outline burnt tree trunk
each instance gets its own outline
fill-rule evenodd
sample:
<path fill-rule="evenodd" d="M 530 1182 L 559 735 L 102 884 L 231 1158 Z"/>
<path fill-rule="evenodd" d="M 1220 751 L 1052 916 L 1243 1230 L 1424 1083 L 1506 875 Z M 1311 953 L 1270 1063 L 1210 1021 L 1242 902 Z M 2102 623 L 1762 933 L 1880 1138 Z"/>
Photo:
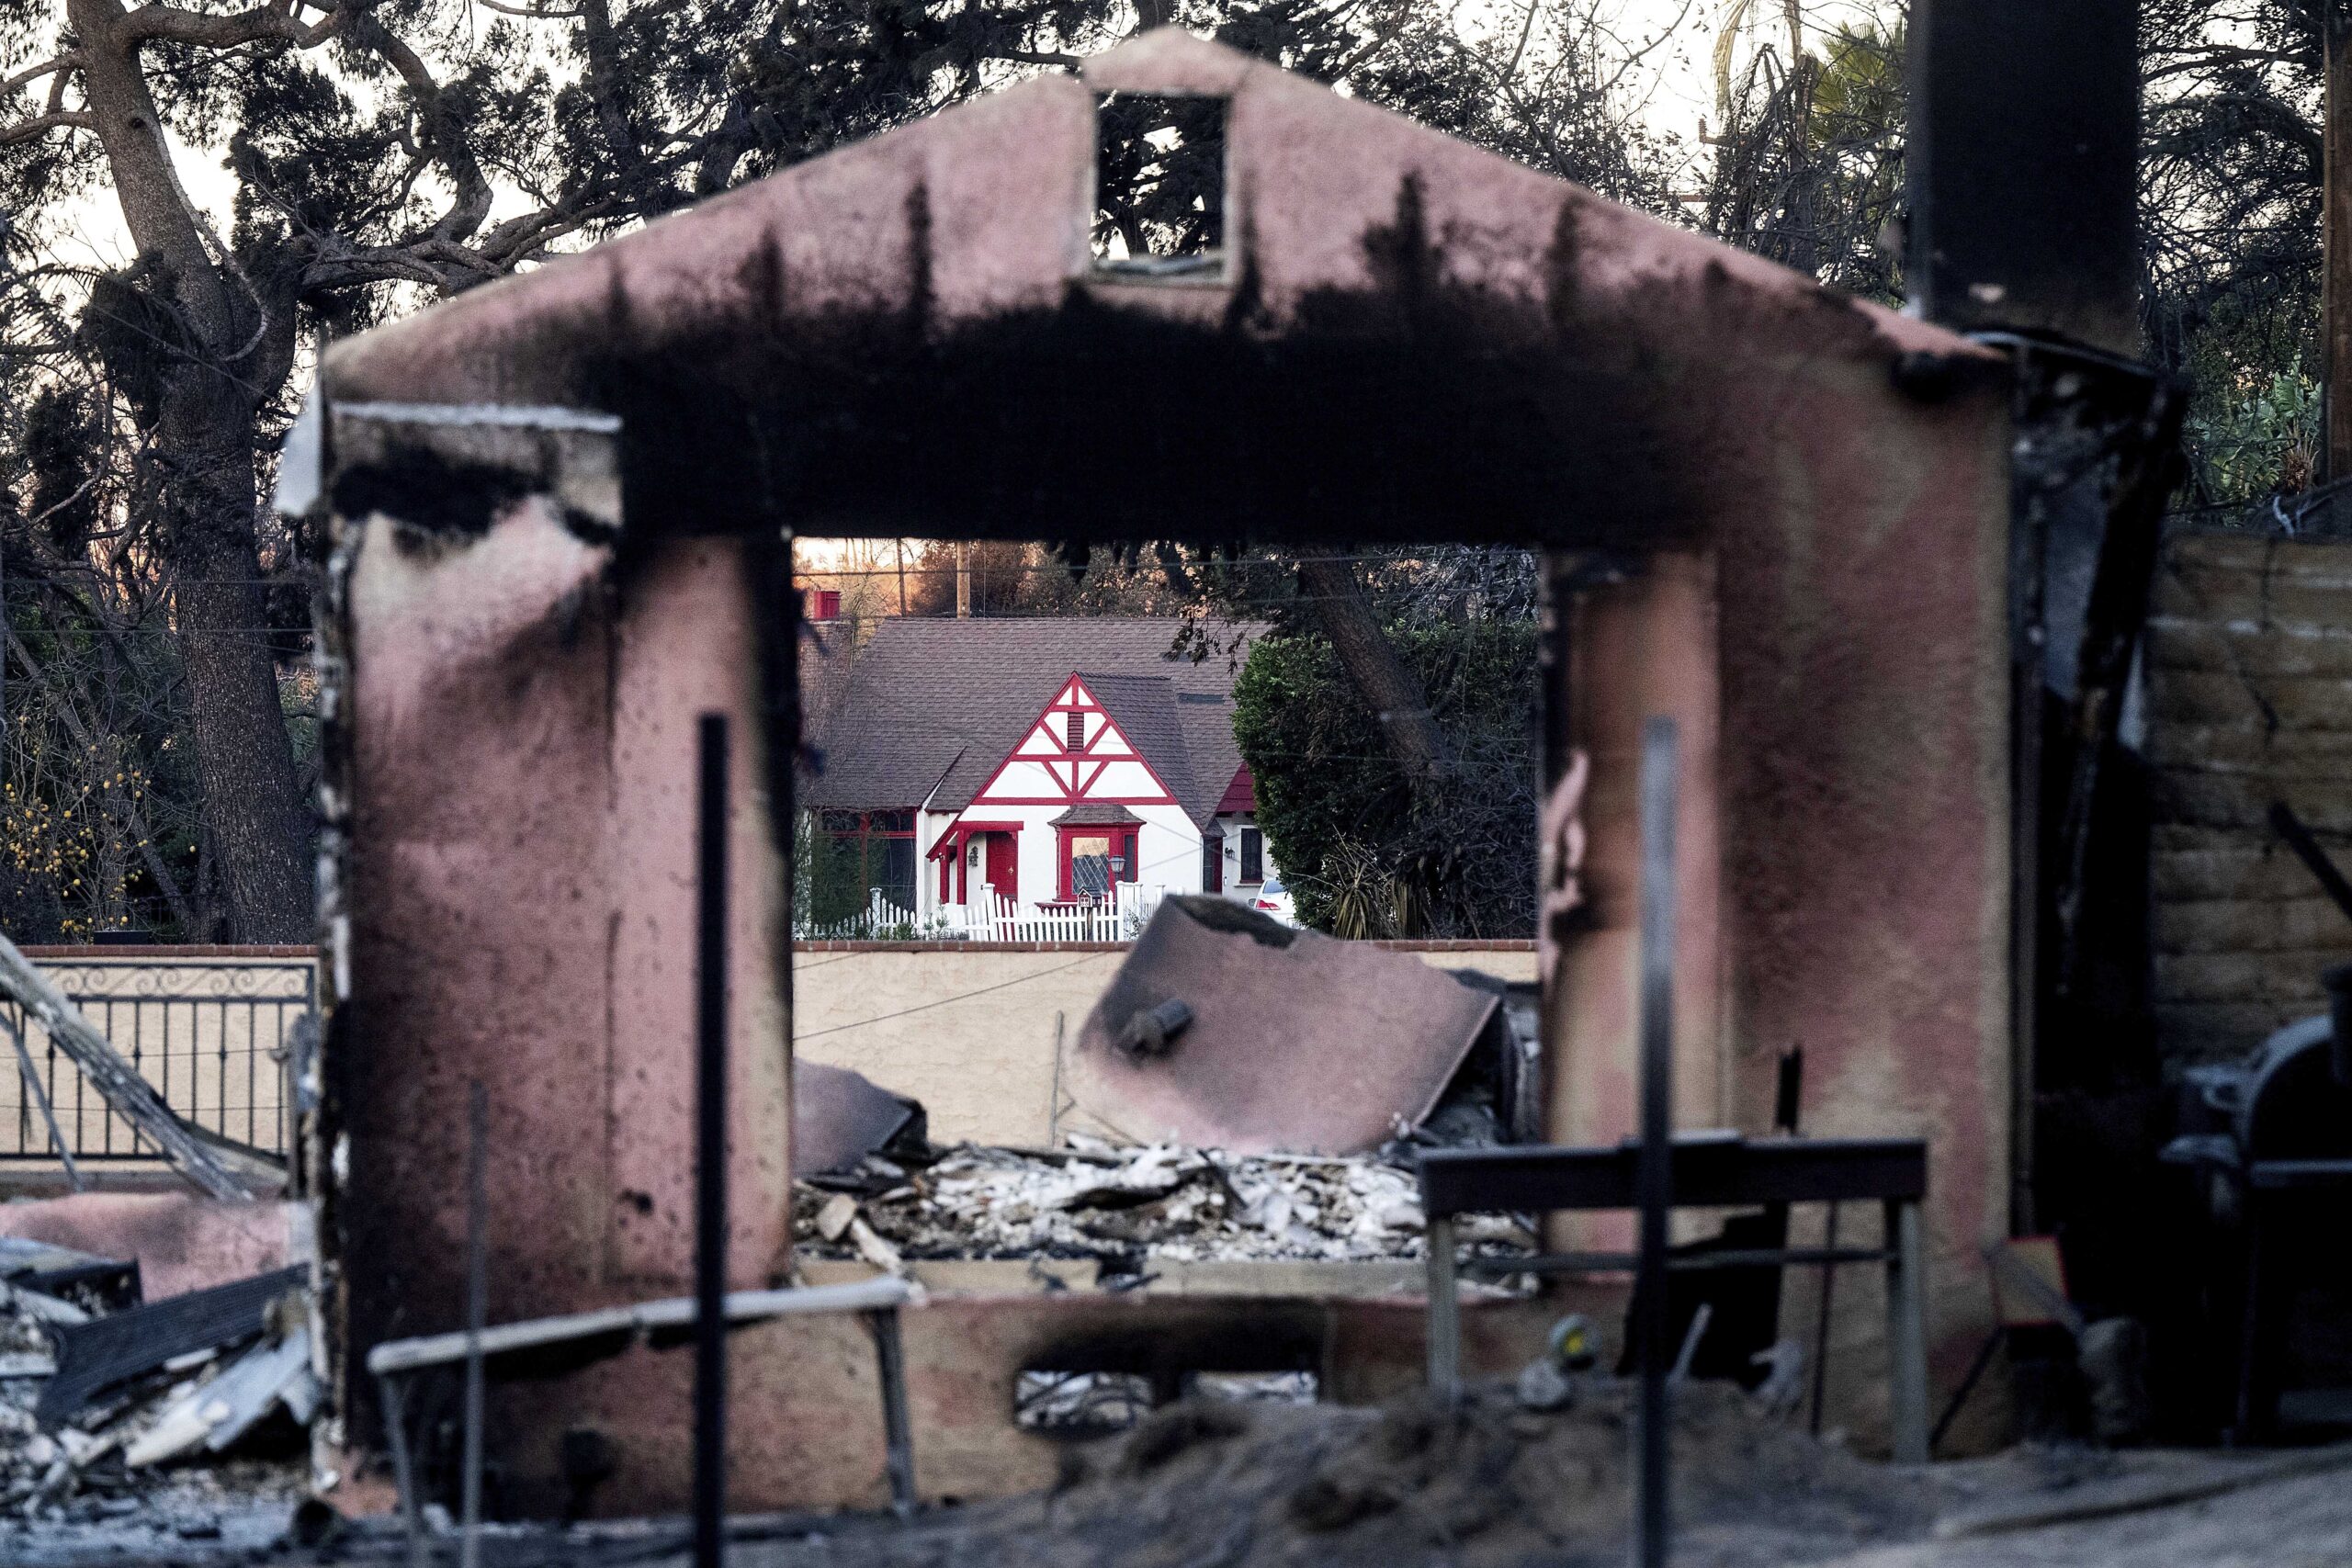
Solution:
<path fill-rule="evenodd" d="M 1389 753 L 1417 795 L 1434 787 L 1451 763 L 1451 750 L 1431 712 L 1419 680 L 1406 666 L 1389 640 L 1351 565 L 1343 560 L 1308 558 L 1298 561 L 1298 577 L 1348 678 L 1374 716 Z"/>
<path fill-rule="evenodd" d="M 136 384 L 145 387 L 159 478 L 149 498 L 158 547 L 173 570 L 172 612 L 187 682 L 188 719 L 206 823 L 216 847 L 233 937 L 246 941 L 307 940 L 315 924 L 307 852 L 309 825 L 280 701 L 266 623 L 256 536 L 256 411 L 283 383 L 293 355 L 292 298 L 266 298 L 244 277 L 232 278 L 181 188 L 144 71 L 142 17 L 115 0 L 68 0 L 91 129 L 99 137 L 117 198 L 141 256 L 135 288 L 145 295 L 143 331 L 155 344 Z M 227 17 L 198 18 L 190 25 L 235 25 Z"/>
<path fill-rule="evenodd" d="M 173 620 L 190 695 L 188 717 L 205 817 L 215 840 L 233 937 L 244 942 L 303 942 L 313 938 L 315 916 L 308 848 L 310 822 L 281 705 L 253 526 L 254 469 L 248 414 L 242 450 L 213 450 L 184 471 L 164 501 L 166 551 L 174 570 Z M 233 445 L 238 431 L 220 433 Z"/>

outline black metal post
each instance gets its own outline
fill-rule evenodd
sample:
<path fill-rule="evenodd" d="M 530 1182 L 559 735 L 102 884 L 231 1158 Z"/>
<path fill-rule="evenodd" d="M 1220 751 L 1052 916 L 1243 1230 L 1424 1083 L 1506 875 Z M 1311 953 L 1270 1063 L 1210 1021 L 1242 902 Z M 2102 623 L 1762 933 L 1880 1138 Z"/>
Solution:
<path fill-rule="evenodd" d="M 479 1568 L 485 1405 L 485 1371 L 481 1340 L 487 1316 L 486 1193 L 487 1098 L 483 1083 L 475 1079 L 469 1089 L 469 1126 L 467 1266 L 468 1277 L 468 1340 L 465 1368 L 461 1506 L 460 1568 Z"/>
<path fill-rule="evenodd" d="M 1676 723 L 1668 717 L 1652 717 L 1645 722 L 1640 775 L 1641 889 L 1640 929 L 1641 1145 L 1635 1181 L 1639 1201 L 1639 1247 L 1634 1299 L 1639 1311 L 1640 1388 L 1638 1431 L 1638 1504 L 1634 1561 L 1642 1568 L 1664 1568 L 1668 1556 L 1670 1449 L 1668 1252 L 1672 1177 L 1671 1111 L 1672 1001 L 1675 935 L 1675 825 L 1679 768 Z"/>
<path fill-rule="evenodd" d="M 724 1555 L 726 1434 L 725 1292 L 727 1241 L 727 927 L 729 732 L 727 716 L 713 713 L 699 716 L 698 852 L 695 993 L 697 1077 L 695 1281 L 697 1313 L 695 1393 L 695 1543 L 696 1568 L 718 1568 Z"/>

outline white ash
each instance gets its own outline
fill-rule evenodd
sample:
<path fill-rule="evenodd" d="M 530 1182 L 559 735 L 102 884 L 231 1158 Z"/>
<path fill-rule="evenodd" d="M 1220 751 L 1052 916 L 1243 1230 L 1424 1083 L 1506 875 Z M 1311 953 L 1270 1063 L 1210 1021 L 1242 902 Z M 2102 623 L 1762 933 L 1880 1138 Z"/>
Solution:
<path fill-rule="evenodd" d="M 1376 1159 L 1245 1156 L 1165 1145 L 1124 1148 L 1076 1138 L 1068 1151 L 1030 1151 L 963 1145 L 865 1201 L 861 1211 L 873 1231 L 908 1259 L 1091 1256 L 1134 1262 L 1280 1259 L 1338 1261 L 1412 1259 L 1423 1256 L 1424 1218 L 1413 1173 Z M 835 1195 L 805 1188 L 796 1207 L 796 1236 L 807 1255 L 842 1258 L 856 1256 Z M 1532 1239 L 1520 1224 L 1501 1217 L 1470 1216 L 1457 1226 L 1464 1244 L 1479 1252 L 1525 1251 Z"/>

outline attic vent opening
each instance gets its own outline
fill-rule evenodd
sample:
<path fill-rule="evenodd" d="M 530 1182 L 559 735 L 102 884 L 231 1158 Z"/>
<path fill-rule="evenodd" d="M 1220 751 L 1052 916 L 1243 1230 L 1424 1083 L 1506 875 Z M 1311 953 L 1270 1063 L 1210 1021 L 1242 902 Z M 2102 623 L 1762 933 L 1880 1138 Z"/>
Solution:
<path fill-rule="evenodd" d="M 1227 123 L 1229 99 L 1114 93 L 1096 98 L 1095 199 L 1091 230 L 1094 270 L 1101 275 L 1135 279 L 1217 282 L 1226 276 Z"/>
<path fill-rule="evenodd" d="M 1082 751 L 1085 747 L 1085 720 L 1082 712 L 1073 711 L 1066 716 L 1066 750 L 1071 752 Z"/>

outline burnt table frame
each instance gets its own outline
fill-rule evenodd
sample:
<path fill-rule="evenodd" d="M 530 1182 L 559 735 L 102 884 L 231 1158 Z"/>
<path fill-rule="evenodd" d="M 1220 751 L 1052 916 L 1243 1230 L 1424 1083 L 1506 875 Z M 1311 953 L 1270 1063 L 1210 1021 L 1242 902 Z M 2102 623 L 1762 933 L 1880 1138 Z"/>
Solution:
<path fill-rule="evenodd" d="M 1671 1205 L 1687 1208 L 1751 1207 L 1770 1203 L 1879 1201 L 1884 1212 L 1886 1244 L 1879 1247 L 1787 1247 L 1721 1252 L 1669 1259 L 1669 1269 L 1883 1263 L 1886 1272 L 1894 1460 L 1917 1464 L 1928 1459 L 1922 1203 L 1927 1192 L 1927 1146 L 1924 1139 L 1747 1139 L 1723 1136 L 1675 1139 L 1671 1162 Z M 1450 1403 L 1460 1392 L 1461 1336 L 1454 1220 L 1464 1213 L 1634 1210 L 1640 1145 L 1631 1140 L 1614 1147 L 1516 1146 L 1427 1151 L 1420 1159 L 1420 1188 L 1427 1229 L 1429 1382 L 1432 1392 Z M 1470 1262 L 1470 1273 L 1580 1273 L 1632 1269 L 1638 1258 L 1633 1253 L 1588 1251 Z"/>
<path fill-rule="evenodd" d="M 399 1506 L 408 1533 L 412 1563 L 425 1561 L 425 1534 L 416 1467 L 406 1427 L 403 1393 L 408 1378 L 466 1362 L 605 1341 L 610 1351 L 657 1334 L 675 1334 L 699 1326 L 699 1302 L 682 1296 L 463 1331 L 379 1343 L 367 1357 L 368 1371 L 377 1378 L 394 1464 Z M 875 1345 L 884 1421 L 887 1470 L 896 1515 L 910 1519 L 919 1506 L 899 1320 L 900 1309 L 919 1303 L 908 1280 L 891 1275 L 842 1284 L 729 1292 L 722 1298 L 722 1318 L 730 1326 L 781 1317 L 850 1313 L 863 1316 Z"/>

